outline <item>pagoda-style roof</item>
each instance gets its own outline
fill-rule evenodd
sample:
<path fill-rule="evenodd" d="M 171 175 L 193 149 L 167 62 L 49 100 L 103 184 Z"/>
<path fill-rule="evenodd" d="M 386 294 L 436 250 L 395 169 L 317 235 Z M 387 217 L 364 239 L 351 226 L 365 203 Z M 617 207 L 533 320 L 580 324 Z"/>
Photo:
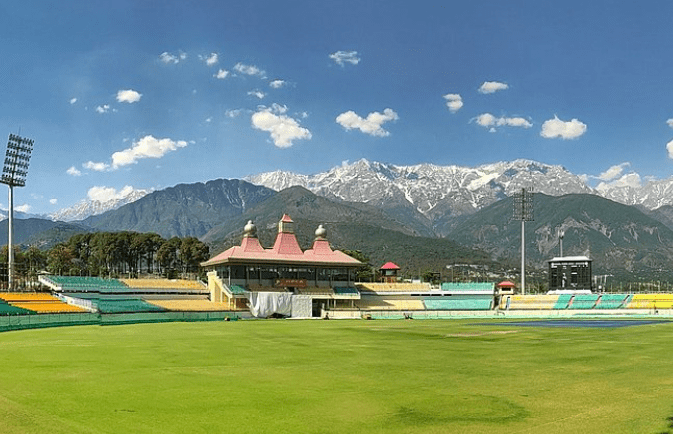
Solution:
<path fill-rule="evenodd" d="M 265 249 L 260 243 L 255 234 L 256 231 L 251 221 L 246 226 L 245 233 L 241 245 L 232 247 L 201 264 L 204 267 L 227 264 L 244 264 L 253 263 L 278 264 L 356 266 L 363 265 L 360 261 L 338 250 L 332 250 L 328 242 L 324 237 L 324 228 L 320 227 L 316 232 L 316 239 L 311 249 L 302 251 L 298 243 L 292 227 L 293 221 L 285 214 L 279 224 L 279 230 L 273 248 Z"/>
<path fill-rule="evenodd" d="M 380 269 L 381 270 L 400 270 L 400 267 L 394 263 L 392 262 L 387 262 L 387 263 L 383 265 Z"/>

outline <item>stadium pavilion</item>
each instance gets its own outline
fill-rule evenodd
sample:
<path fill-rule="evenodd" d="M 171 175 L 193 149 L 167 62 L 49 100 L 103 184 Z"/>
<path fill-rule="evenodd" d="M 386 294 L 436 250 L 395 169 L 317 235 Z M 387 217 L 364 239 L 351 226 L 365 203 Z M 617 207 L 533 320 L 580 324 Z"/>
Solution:
<path fill-rule="evenodd" d="M 294 232 L 294 223 L 288 215 L 284 215 L 278 225 L 278 232 L 273 248 L 265 249 L 257 238 L 255 225 L 250 221 L 246 224 L 241 245 L 232 247 L 201 264 L 208 272 L 208 285 L 212 301 L 228 303 L 234 309 L 244 309 L 247 303 L 254 316 L 267 317 L 274 314 L 297 317 L 322 316 L 323 309 L 344 306 L 353 307 L 353 301 L 360 298 L 359 292 L 354 288 L 354 275 L 361 262 L 337 250 L 332 250 L 326 237 L 326 231 L 321 224 L 315 232 L 315 238 L 312 248 L 302 252 Z"/>

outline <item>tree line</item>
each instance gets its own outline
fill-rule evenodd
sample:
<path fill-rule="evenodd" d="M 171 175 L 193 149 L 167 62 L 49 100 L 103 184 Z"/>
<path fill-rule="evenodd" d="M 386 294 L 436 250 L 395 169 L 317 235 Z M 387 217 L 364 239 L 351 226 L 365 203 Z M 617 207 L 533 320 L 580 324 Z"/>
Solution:
<path fill-rule="evenodd" d="M 175 277 L 180 274 L 200 272 L 200 263 L 209 259 L 209 247 L 195 237 L 165 239 L 156 233 L 140 233 L 124 231 L 122 232 L 102 232 L 78 234 L 46 251 L 41 250 L 33 246 L 23 251 L 15 248 L 14 259 L 17 269 L 29 274 L 35 274 L 44 270 L 50 273 L 60 275 L 113 277 L 122 276 L 136 276 L 140 274 L 158 274 L 167 277 Z M 0 263 L 8 263 L 8 249 L 6 245 L 0 252 Z"/>

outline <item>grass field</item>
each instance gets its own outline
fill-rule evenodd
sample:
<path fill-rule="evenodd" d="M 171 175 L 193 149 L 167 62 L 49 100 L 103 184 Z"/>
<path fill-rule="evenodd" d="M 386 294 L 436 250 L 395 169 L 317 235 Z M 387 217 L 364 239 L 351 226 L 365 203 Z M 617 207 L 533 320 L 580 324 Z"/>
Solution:
<path fill-rule="evenodd" d="M 320 321 L 250 321 L 67 327 L 0 333 L 0 433 L 516 433 L 673 433 L 668 417 L 673 415 L 673 323 L 609 329 L 520 327 L 504 325 L 477 325 L 474 320 Z"/>

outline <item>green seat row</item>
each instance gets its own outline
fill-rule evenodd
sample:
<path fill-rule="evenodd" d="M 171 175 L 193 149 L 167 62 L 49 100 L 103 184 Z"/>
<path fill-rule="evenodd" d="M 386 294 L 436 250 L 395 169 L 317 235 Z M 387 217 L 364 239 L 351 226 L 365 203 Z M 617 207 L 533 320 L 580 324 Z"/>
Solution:
<path fill-rule="evenodd" d="M 425 299 L 424 302 L 426 309 L 431 310 L 491 310 L 493 299 L 490 297 L 468 299 L 464 298 L 458 298 L 448 297 L 450 298 L 432 299 Z"/>
<path fill-rule="evenodd" d="M 99 299 L 96 303 L 97 308 L 100 312 L 105 314 L 110 313 L 125 313 L 148 312 L 162 312 L 167 310 L 163 308 L 152 304 L 140 299 Z"/>

